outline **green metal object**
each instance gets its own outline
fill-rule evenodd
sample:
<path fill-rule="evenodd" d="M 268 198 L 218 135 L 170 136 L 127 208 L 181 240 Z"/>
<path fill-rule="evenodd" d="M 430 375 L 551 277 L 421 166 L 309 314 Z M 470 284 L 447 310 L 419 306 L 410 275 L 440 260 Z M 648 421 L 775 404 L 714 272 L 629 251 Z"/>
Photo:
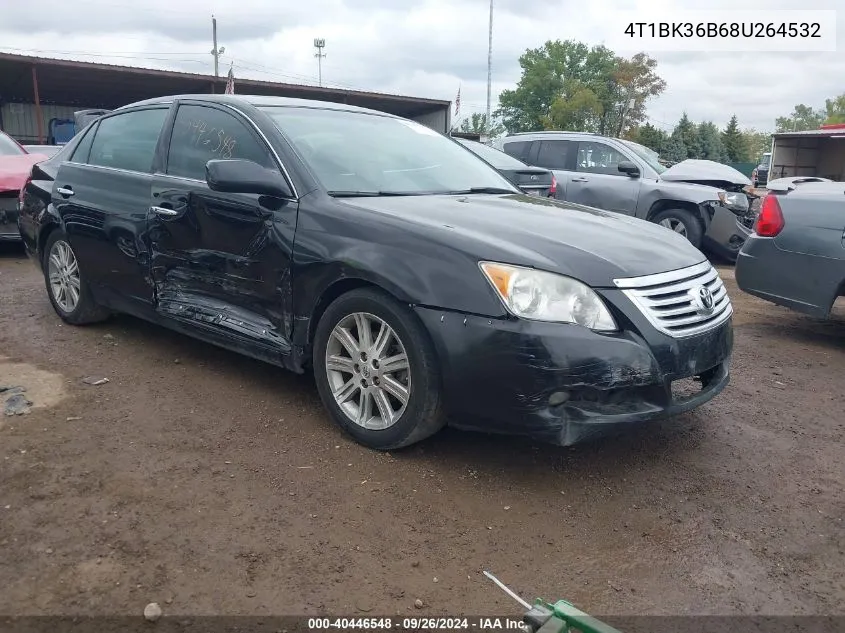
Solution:
<path fill-rule="evenodd" d="M 559 600 L 553 604 L 549 604 L 539 598 L 535 604 L 525 615 L 523 620 L 529 629 L 534 633 L 622 633 L 617 629 L 606 624 L 582 611 L 570 603 L 564 600 Z"/>
<path fill-rule="evenodd" d="M 528 633 L 622 633 L 617 629 L 606 624 L 582 611 L 567 601 L 559 600 L 552 604 L 538 598 L 533 606 L 529 604 L 489 572 L 482 572 L 515 600 L 529 610 L 523 615 L 524 630 Z"/>

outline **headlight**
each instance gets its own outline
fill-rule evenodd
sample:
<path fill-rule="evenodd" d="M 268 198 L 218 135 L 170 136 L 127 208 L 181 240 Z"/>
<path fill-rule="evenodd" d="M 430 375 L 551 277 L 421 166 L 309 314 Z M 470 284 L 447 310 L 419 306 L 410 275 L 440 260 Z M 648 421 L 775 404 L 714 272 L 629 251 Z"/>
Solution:
<path fill-rule="evenodd" d="M 724 202 L 727 206 L 743 210 L 748 209 L 748 199 L 745 193 L 741 192 L 726 192 Z"/>
<path fill-rule="evenodd" d="M 616 323 L 602 300 L 591 288 L 579 281 L 565 276 L 527 268 L 492 262 L 479 262 L 481 270 L 498 294 L 509 312 L 518 317 L 531 320 L 577 324 L 596 331 L 617 331 Z"/>

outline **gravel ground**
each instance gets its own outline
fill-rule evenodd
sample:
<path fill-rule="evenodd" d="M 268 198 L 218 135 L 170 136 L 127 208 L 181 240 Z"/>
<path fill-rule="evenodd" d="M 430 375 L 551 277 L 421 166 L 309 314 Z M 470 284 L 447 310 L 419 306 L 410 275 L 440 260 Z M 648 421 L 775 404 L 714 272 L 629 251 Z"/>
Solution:
<path fill-rule="evenodd" d="M 23 383 L 34 406 L 28 415 L 0 418 L 0 614 L 141 614 L 147 602 L 159 602 L 166 614 L 459 614 L 492 610 L 520 615 L 520 609 L 479 574 L 488 568 L 525 597 L 567 598 L 592 614 L 845 614 L 843 389 L 845 370 L 845 309 L 829 322 L 818 322 L 739 293 L 730 268 L 721 268 L 735 306 L 736 344 L 731 384 L 720 397 L 690 414 L 586 445 L 563 449 L 523 441 L 448 430 L 415 447 L 388 455 L 354 445 L 328 421 L 309 377 L 299 377 L 127 317 L 83 329 L 63 325 L 50 307 L 39 272 L 17 251 L 5 249 L 0 264 L 0 384 Z M 104 385 L 85 384 L 87 377 L 108 377 Z"/>

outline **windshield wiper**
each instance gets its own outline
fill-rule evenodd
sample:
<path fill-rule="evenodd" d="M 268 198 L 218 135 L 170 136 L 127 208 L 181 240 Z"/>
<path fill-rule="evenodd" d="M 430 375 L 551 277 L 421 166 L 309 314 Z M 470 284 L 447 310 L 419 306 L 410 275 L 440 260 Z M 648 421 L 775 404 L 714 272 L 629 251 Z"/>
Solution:
<path fill-rule="evenodd" d="M 447 192 L 450 195 L 483 194 L 513 194 L 518 192 L 509 189 L 498 187 L 473 187 L 465 190 Z"/>
<path fill-rule="evenodd" d="M 331 190 L 326 193 L 333 197 L 379 197 L 402 196 L 425 195 L 418 192 L 386 191 L 366 191 L 344 190 Z"/>

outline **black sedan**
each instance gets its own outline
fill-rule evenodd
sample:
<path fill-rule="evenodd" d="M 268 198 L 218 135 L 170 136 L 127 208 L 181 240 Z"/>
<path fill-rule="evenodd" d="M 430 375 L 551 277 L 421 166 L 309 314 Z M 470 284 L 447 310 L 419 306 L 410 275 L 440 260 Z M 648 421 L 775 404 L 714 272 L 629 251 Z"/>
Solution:
<path fill-rule="evenodd" d="M 553 173 L 547 169 L 530 166 L 504 152 L 479 142 L 465 139 L 456 138 L 455 140 L 491 165 L 511 182 L 529 195 L 555 198 L 557 186 Z"/>
<path fill-rule="evenodd" d="M 63 321 L 81 326 L 122 311 L 296 372 L 313 371 L 321 399 L 333 420 L 361 443 L 381 450 L 409 445 L 431 435 L 446 423 L 486 431 L 524 434 L 566 446 L 598 430 L 687 411 L 714 397 L 727 384 L 732 343 L 731 305 L 717 272 L 687 240 L 648 222 L 522 193 L 488 164 L 436 131 L 405 119 L 340 104 L 266 97 L 195 95 L 147 100 L 108 113 L 75 137 L 65 153 L 35 165 L 23 195 L 19 225 L 27 250 L 44 273 L 47 296 Z"/>

